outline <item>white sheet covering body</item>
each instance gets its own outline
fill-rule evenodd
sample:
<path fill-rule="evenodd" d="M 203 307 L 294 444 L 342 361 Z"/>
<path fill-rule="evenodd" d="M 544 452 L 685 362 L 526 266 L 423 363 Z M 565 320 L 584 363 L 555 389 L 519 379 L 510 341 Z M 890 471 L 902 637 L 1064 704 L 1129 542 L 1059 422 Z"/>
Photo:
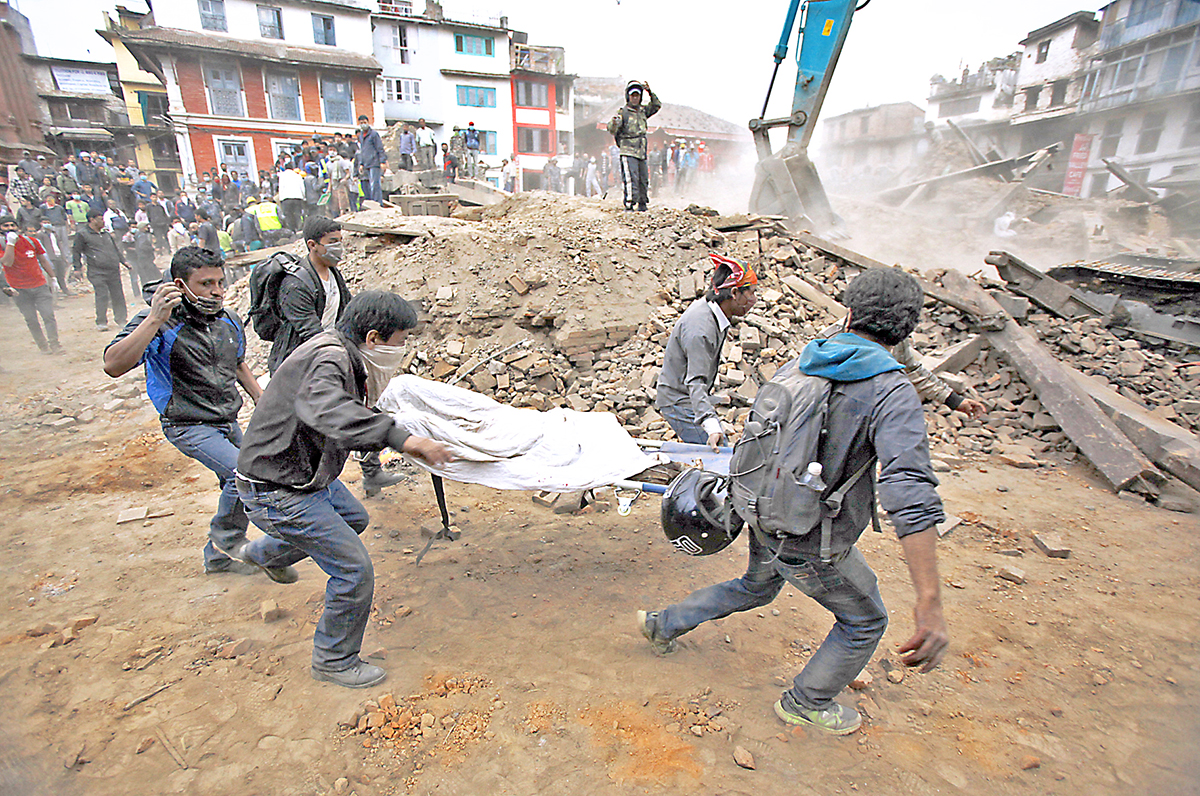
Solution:
<path fill-rule="evenodd" d="M 439 441 L 451 449 L 457 460 L 437 467 L 412 457 L 408 459 L 443 478 L 508 490 L 574 491 L 612 484 L 660 463 L 660 456 L 645 454 L 612 414 L 555 409 L 545 412 L 510 407 L 473 391 L 409 375 L 393 377 L 376 405 L 410 433 Z"/>

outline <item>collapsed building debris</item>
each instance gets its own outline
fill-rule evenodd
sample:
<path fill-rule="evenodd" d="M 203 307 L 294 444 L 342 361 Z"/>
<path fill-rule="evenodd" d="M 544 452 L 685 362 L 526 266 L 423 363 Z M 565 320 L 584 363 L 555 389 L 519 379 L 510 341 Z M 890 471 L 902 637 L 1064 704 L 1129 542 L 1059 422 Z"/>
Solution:
<path fill-rule="evenodd" d="M 760 274 L 760 304 L 729 333 L 718 375 L 716 404 L 729 433 L 739 429 L 760 385 L 844 311 L 836 299 L 854 274 L 879 262 L 812 235 L 788 233 L 774 218 L 755 216 L 725 218 L 660 208 L 634 215 L 585 199 L 536 192 L 519 194 L 485 210 L 481 222 L 406 216 L 395 209 L 349 215 L 347 229 L 370 228 L 372 233 L 350 233 L 343 270 L 353 289 L 384 288 L 401 293 L 420 304 L 422 323 L 409 343 L 402 371 L 443 381 L 458 381 L 511 406 L 612 412 L 633 436 L 662 440 L 673 434 L 652 406 L 663 349 L 675 320 L 704 290 L 710 250 L 755 261 Z M 1019 320 L 1007 319 L 1008 336 L 1002 345 L 979 326 L 980 300 L 963 296 L 954 281 L 965 277 L 935 271 L 925 274 L 926 310 L 911 342 L 956 389 L 977 394 L 991 409 L 976 421 L 941 406 L 927 406 L 932 455 L 939 470 L 957 469 L 980 457 L 997 456 L 1014 466 L 1037 467 L 1079 452 L 1091 460 L 1115 488 L 1132 486 L 1153 495 L 1163 478 L 1150 461 L 1194 486 L 1197 458 L 1190 453 L 1200 421 L 1200 401 L 1190 399 L 1200 382 L 1200 368 L 1174 362 L 1167 347 L 1094 317 L 1061 318 L 1027 305 Z M 1026 301 L 990 279 L 965 280 L 989 300 Z M 1103 381 L 1113 396 L 1096 408 L 1097 389 L 1079 389 L 1068 366 Z M 415 221 L 425 225 L 421 236 L 392 235 Z M 246 301 L 244 280 L 230 292 L 234 307 Z M 265 346 L 254 340 L 249 355 L 253 367 L 265 354 Z M 1106 428 L 1102 451 L 1093 444 L 1094 427 Z M 1119 397 L 1139 411 L 1113 410 Z M 1014 349 L 1025 361 L 1008 359 Z M 1106 451 L 1121 452 L 1113 463 Z"/>

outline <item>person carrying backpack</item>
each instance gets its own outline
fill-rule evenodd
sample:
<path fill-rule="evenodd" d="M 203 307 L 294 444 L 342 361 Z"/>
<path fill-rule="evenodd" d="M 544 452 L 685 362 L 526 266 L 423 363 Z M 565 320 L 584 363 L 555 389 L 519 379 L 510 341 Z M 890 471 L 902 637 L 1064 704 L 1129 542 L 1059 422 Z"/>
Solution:
<path fill-rule="evenodd" d="M 870 660 L 889 621 L 874 574 L 855 544 L 874 514 L 876 490 L 872 472 L 878 463 L 878 497 L 899 535 L 916 595 L 916 631 L 900 649 L 904 665 L 931 672 L 946 654 L 949 638 L 940 598 L 936 550 L 937 526 L 945 517 L 929 455 L 924 416 L 917 391 L 887 349 L 907 338 L 916 325 L 924 299 L 918 280 L 898 269 L 877 267 L 861 274 L 845 289 L 844 302 L 849 308 L 848 331 L 813 341 L 760 390 L 730 464 L 732 507 L 750 527 L 748 571 L 741 578 L 698 590 L 676 604 L 655 612 L 638 611 L 638 627 L 658 655 L 673 652 L 678 638 L 704 622 L 770 604 L 786 581 L 833 613 L 837 623 L 773 709 L 782 722 L 838 735 L 853 733 L 862 723 L 857 711 L 834 700 Z M 760 486 L 748 501 L 738 490 L 748 484 Z M 814 488 L 808 491 L 802 482 L 816 469 Z"/>
<path fill-rule="evenodd" d="M 682 315 L 672 331 L 664 352 L 664 362 L 657 381 L 655 407 L 684 443 L 719 446 L 724 434 L 710 394 L 716 380 L 721 351 L 732 319 L 745 315 L 755 304 L 757 278 L 753 269 L 734 260 L 713 253 L 709 255 L 715 267 L 709 290 L 703 298 L 694 302 Z"/>
<path fill-rule="evenodd" d="M 273 340 L 266 365 L 273 376 L 292 352 L 320 333 L 335 327 L 352 297 L 337 266 L 344 256 L 341 225 L 330 217 L 313 215 L 304 222 L 303 231 L 308 253 L 302 260 L 282 263 L 282 272 L 275 275 L 269 269 L 251 276 L 251 314 L 255 331 L 264 339 Z M 364 491 L 370 498 L 386 487 L 401 483 L 403 476 L 384 470 L 377 452 L 361 458 Z M 254 270 L 265 269 L 269 263 L 265 263 Z"/>

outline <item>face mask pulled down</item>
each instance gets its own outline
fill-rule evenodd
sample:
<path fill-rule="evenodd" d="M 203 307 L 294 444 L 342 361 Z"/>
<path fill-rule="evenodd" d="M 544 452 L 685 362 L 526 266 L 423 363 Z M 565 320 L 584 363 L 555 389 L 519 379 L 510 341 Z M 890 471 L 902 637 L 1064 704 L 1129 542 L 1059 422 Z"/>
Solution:
<path fill-rule="evenodd" d="M 363 357 L 367 374 L 367 402 L 369 406 L 374 406 L 390 381 L 399 369 L 405 353 L 404 348 L 399 346 L 377 345 L 373 348 L 360 347 L 359 352 Z"/>
<path fill-rule="evenodd" d="M 184 300 L 199 313 L 206 316 L 214 316 L 220 313 L 223 308 L 223 299 L 219 298 L 205 298 L 197 296 L 191 292 L 186 283 L 180 285 L 184 293 Z"/>

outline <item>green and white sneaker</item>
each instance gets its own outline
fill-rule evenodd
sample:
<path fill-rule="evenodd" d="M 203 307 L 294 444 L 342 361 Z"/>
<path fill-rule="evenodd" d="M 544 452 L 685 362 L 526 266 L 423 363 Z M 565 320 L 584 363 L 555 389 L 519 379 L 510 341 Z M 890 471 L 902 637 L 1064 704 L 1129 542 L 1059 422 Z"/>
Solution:
<path fill-rule="evenodd" d="M 847 735 L 856 731 L 861 724 L 861 716 L 852 708 L 833 702 L 827 708 L 819 710 L 804 710 L 793 712 L 785 707 L 781 699 L 774 704 L 774 712 L 785 723 L 795 726 L 809 726 L 831 735 Z"/>
<path fill-rule="evenodd" d="M 677 645 L 674 639 L 664 641 L 655 637 L 655 632 L 658 612 L 649 612 L 640 609 L 637 613 L 637 619 L 639 630 L 650 644 L 656 655 L 665 655 L 676 651 Z"/>

